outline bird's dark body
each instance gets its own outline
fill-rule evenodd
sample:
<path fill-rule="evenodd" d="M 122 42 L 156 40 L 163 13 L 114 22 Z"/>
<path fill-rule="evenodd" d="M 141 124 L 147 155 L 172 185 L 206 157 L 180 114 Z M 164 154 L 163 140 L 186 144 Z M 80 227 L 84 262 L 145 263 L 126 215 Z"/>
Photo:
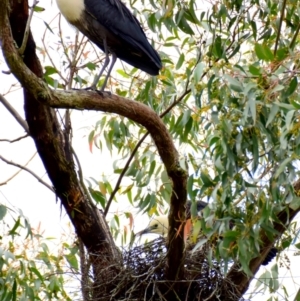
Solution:
<path fill-rule="evenodd" d="M 117 0 L 84 0 L 85 8 L 79 20 L 69 20 L 76 27 L 95 44 L 105 52 L 104 41 L 105 39 L 109 53 L 114 53 L 117 57 L 131 65 L 146 72 L 151 75 L 157 75 L 161 67 L 161 60 L 158 54 L 149 43 L 138 21 L 121 1 Z"/>

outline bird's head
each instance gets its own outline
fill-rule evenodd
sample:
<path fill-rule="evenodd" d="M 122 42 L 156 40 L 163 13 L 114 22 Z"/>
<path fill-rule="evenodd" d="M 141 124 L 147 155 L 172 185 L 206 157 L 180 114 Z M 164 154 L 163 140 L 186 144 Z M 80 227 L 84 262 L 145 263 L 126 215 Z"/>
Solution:
<path fill-rule="evenodd" d="M 143 230 L 137 233 L 136 232 L 136 236 L 140 236 L 144 234 L 151 233 L 158 234 L 162 236 L 166 237 L 168 233 L 168 225 L 169 225 L 167 216 L 158 216 L 153 218 L 152 218 L 147 227 Z"/>

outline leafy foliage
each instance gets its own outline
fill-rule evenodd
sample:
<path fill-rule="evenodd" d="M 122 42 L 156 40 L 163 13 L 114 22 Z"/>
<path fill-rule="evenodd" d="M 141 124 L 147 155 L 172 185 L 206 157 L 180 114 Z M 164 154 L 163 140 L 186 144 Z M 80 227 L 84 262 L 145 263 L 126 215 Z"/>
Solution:
<path fill-rule="evenodd" d="M 70 269 L 66 263 L 66 260 L 72 269 L 73 278 L 78 270 L 78 265 L 76 255 L 77 249 L 68 245 L 66 241 L 63 248 L 59 250 L 56 245 L 54 250 L 50 250 L 51 241 L 42 237 L 39 229 L 33 231 L 24 216 L 16 214 L 9 210 L 10 215 L 2 216 L 2 222 L 8 229 L 12 219 L 16 220 L 13 227 L 6 232 L 2 226 L 1 235 L 0 260 L 0 276 L 1 280 L 0 291 L 0 298 L 5 301 L 26 300 L 72 300 L 76 296 L 77 292 L 71 294 L 65 288 L 67 283 L 74 283 L 74 279 L 66 275 Z M 1 211 L 7 206 L 1 205 Z M 69 255 L 64 249 L 70 249 Z M 27 230 L 27 236 L 23 231 Z"/>

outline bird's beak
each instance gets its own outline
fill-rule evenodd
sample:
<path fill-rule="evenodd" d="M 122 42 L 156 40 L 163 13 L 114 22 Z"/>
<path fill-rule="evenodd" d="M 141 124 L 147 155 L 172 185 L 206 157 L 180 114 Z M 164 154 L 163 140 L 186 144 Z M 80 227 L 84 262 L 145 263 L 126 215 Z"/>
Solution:
<path fill-rule="evenodd" d="M 147 227 L 141 231 L 135 234 L 136 238 L 138 236 L 142 236 L 144 234 L 151 233 L 153 228 L 154 227 L 149 226 L 151 227 Z"/>

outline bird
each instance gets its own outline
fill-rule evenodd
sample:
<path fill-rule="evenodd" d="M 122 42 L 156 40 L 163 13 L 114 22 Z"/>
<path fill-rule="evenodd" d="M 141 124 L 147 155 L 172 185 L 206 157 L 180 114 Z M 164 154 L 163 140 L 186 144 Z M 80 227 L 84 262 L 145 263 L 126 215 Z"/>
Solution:
<path fill-rule="evenodd" d="M 158 75 L 162 65 L 161 59 L 157 52 L 150 44 L 139 22 L 126 6 L 119 0 L 56 0 L 59 10 L 69 23 L 75 27 L 92 42 L 100 48 L 105 54 L 105 60 L 100 72 L 92 84 L 91 89 L 96 90 L 96 86 L 99 80 L 110 61 L 109 54 L 112 54 L 112 62 L 108 69 L 107 75 L 101 88 L 102 93 L 107 85 L 108 78 L 117 59 L 118 58 L 135 67 L 153 76 Z"/>
<path fill-rule="evenodd" d="M 149 224 L 148 227 L 141 231 L 137 233 L 136 232 L 136 236 L 141 236 L 141 235 L 149 233 L 158 234 L 164 237 L 167 237 L 168 231 L 168 224 L 169 224 L 167 215 L 162 215 L 160 216 L 156 216 L 151 219 Z M 200 200 L 196 202 L 196 207 L 198 212 L 200 212 L 206 207 L 208 203 Z M 186 217 L 188 220 L 191 216 L 191 206 L 192 204 L 189 200 L 186 205 Z"/>
<path fill-rule="evenodd" d="M 168 233 L 168 227 L 169 223 L 168 222 L 168 217 L 165 215 L 161 215 L 163 216 L 157 216 L 151 219 L 149 225 L 143 230 L 137 233 L 136 232 L 136 236 L 142 236 L 140 235 L 151 233 L 160 235 L 164 237 L 167 237 Z"/>
<path fill-rule="evenodd" d="M 162 216 L 157 216 L 151 219 L 148 226 L 144 229 L 136 234 L 136 236 L 140 236 L 146 234 L 152 233 L 153 234 L 157 234 L 164 237 L 167 237 L 169 224 L 168 217 L 167 215 L 160 215 Z M 264 266 L 268 265 L 278 253 L 278 251 L 276 247 L 272 247 L 271 249 L 263 261 L 262 264 Z M 196 202 L 197 210 L 201 215 L 201 211 L 208 205 L 208 203 L 201 201 Z M 186 210 L 187 220 L 191 215 L 190 210 L 192 202 L 187 202 Z M 234 227 L 234 222 L 233 224 L 232 222 L 230 227 Z"/>

